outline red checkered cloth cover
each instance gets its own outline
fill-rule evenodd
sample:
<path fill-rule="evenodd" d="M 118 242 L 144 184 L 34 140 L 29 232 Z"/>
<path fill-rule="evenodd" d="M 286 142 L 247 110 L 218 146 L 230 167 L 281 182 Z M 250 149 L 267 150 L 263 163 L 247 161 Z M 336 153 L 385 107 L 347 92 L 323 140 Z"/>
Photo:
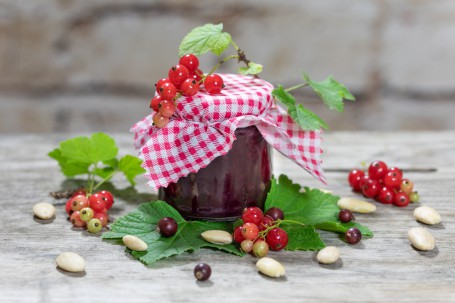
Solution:
<path fill-rule="evenodd" d="M 295 162 L 325 184 L 320 157 L 322 153 L 320 131 L 303 131 L 283 109 L 274 105 L 272 94 L 273 86 L 266 81 L 246 76 L 227 74 L 222 74 L 225 86 L 221 93 L 216 95 L 208 95 L 203 88 L 193 97 L 181 97 L 177 102 L 177 109 L 175 115 L 166 126 L 160 129 L 152 125 L 153 114 L 147 116 L 133 126 L 131 130 L 134 134 L 135 147 L 139 152 L 139 156 L 143 161 L 142 165 L 146 170 L 145 176 L 149 180 L 147 184 L 156 190 L 189 174 L 194 173 L 206 166 L 217 157 L 224 155 L 230 150 L 235 139 L 235 130 L 240 127 L 246 127 L 255 125 L 267 142 L 278 151 Z"/>

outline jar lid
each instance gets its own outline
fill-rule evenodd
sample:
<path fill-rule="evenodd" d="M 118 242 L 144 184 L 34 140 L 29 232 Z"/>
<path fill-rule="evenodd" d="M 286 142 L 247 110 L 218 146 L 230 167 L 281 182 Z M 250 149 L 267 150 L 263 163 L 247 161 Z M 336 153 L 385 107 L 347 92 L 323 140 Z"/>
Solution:
<path fill-rule="evenodd" d="M 241 116 L 251 115 L 256 117 L 260 116 L 273 105 L 273 100 L 271 94 L 273 89 L 273 85 L 261 79 L 256 79 L 251 77 L 232 74 L 222 74 L 222 76 L 225 86 L 221 93 L 214 95 L 208 94 L 202 86 L 197 94 L 191 97 L 183 97 L 178 100 L 177 105 L 177 116 L 185 120 L 190 120 L 194 122 L 213 123 Z"/>
<path fill-rule="evenodd" d="M 153 114 L 147 116 L 133 126 L 131 130 L 134 134 L 135 147 L 139 152 L 139 156 L 143 161 L 142 165 L 146 170 L 145 176 L 149 180 L 148 185 L 155 189 L 163 187 L 206 166 L 217 157 L 226 154 L 232 147 L 233 142 L 236 138 L 234 133 L 237 128 L 255 125 L 269 144 L 281 153 L 295 162 L 315 177 L 325 183 L 325 179 L 322 172 L 320 155 L 322 154 L 320 131 L 303 131 L 283 109 L 274 105 L 272 94 L 273 86 L 266 81 L 236 74 L 221 74 L 225 87 L 220 94 L 214 95 L 207 94 L 203 89 L 193 97 L 182 97 L 177 100 L 177 108 L 175 116 L 162 128 L 153 127 Z"/>

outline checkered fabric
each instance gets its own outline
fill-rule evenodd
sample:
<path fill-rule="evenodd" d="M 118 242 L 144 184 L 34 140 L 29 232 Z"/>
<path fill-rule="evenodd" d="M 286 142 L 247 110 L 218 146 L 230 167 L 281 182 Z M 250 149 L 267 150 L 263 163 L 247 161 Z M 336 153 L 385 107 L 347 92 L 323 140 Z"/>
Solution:
<path fill-rule="evenodd" d="M 176 182 L 179 178 L 195 172 L 206 166 L 217 157 L 224 155 L 230 150 L 235 139 L 235 129 L 255 125 L 267 142 L 278 151 L 295 162 L 325 184 L 325 179 L 322 172 L 320 155 L 322 154 L 320 132 L 316 131 L 303 131 L 283 109 L 274 105 L 272 94 L 273 86 L 266 81 L 246 76 L 227 74 L 222 74 L 225 86 L 222 92 L 216 95 L 209 95 L 203 89 L 192 97 L 181 97 L 177 102 L 176 114 L 166 126 L 160 129 L 152 125 L 153 114 L 147 116 L 133 126 L 131 130 L 134 134 L 135 147 L 139 152 L 139 156 L 143 161 L 142 165 L 146 170 L 145 176 L 149 180 L 148 185 L 156 190 L 160 187 L 165 187 L 172 182 Z"/>

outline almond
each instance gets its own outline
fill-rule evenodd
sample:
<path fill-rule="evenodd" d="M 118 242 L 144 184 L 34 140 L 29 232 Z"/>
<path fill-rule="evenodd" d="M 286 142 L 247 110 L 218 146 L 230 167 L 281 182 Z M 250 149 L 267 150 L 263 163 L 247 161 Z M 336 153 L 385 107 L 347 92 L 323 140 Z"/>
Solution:
<path fill-rule="evenodd" d="M 338 202 L 338 206 L 342 209 L 347 209 L 351 211 L 351 212 L 364 213 L 370 213 L 375 211 L 377 207 L 373 204 L 359 199 L 348 197 L 343 197 L 345 198 L 341 198 Z"/>
<path fill-rule="evenodd" d="M 260 272 L 265 275 L 276 278 L 280 277 L 285 275 L 285 269 L 283 265 L 274 259 L 269 257 L 263 257 L 256 262 L 256 266 L 259 271 Z"/>
<path fill-rule="evenodd" d="M 81 272 L 85 270 L 85 262 L 84 258 L 77 254 L 72 252 L 62 252 L 56 259 L 56 263 L 59 268 L 68 272 Z"/>
<path fill-rule="evenodd" d="M 340 255 L 340 249 L 336 247 L 332 246 L 328 246 L 318 252 L 317 257 L 318 262 L 322 263 L 323 264 L 330 264 L 334 263 L 339 259 Z"/>
<path fill-rule="evenodd" d="M 202 238 L 208 242 L 215 244 L 231 244 L 233 240 L 232 235 L 229 233 L 225 231 L 221 230 L 209 230 L 202 233 L 201 234 Z"/>
<path fill-rule="evenodd" d="M 125 235 L 122 239 L 123 243 L 130 249 L 134 251 L 143 251 L 147 250 L 147 245 L 144 241 L 137 237 L 132 235 Z"/>
<path fill-rule="evenodd" d="M 437 224 L 441 222 L 441 217 L 440 215 L 434 208 L 426 206 L 420 206 L 415 209 L 413 213 L 417 221 L 430 225 L 432 225 Z"/>
<path fill-rule="evenodd" d="M 411 242 L 412 246 L 419 250 L 427 251 L 428 250 L 432 250 L 435 246 L 435 242 L 434 238 L 425 228 L 421 227 L 417 227 L 410 229 L 408 232 L 408 237 Z"/>
<path fill-rule="evenodd" d="M 55 215 L 56 211 L 55 207 L 51 204 L 46 202 L 42 202 L 35 204 L 33 207 L 33 211 L 34 215 L 40 219 L 45 220 L 53 218 Z"/>

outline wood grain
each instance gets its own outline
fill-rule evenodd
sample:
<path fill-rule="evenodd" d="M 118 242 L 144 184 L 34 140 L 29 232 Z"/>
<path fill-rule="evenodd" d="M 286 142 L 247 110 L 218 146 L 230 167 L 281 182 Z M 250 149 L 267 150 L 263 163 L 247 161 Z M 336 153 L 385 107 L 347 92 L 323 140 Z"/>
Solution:
<path fill-rule="evenodd" d="M 372 214 L 357 214 L 357 220 L 371 228 L 376 235 L 356 245 L 347 245 L 332 233 L 322 232 L 322 236 L 328 244 L 341 247 L 341 259 L 333 265 L 321 265 L 315 261 L 315 252 L 278 252 L 270 254 L 286 266 L 286 278 L 275 280 L 258 274 L 254 265 L 255 259 L 249 256 L 241 258 L 210 250 L 203 250 L 167 259 L 148 267 L 134 260 L 124 251 L 124 247 L 101 241 L 99 237 L 71 227 L 67 220 L 62 200 L 53 200 L 47 193 L 61 188 L 74 186 L 74 182 L 65 182 L 56 164 L 45 155 L 69 135 L 36 136 L 32 135 L 0 136 L 0 186 L 2 217 L 0 224 L 1 247 L 0 258 L 3 263 L 0 269 L 0 302 L 139 302 L 261 302 L 265 300 L 279 302 L 449 302 L 455 300 L 455 257 L 453 253 L 455 214 L 455 132 L 383 133 L 341 132 L 324 134 L 324 166 L 327 170 L 328 186 L 323 186 L 294 164 L 277 153 L 274 154 L 274 174 L 285 173 L 295 181 L 303 185 L 328 188 L 341 196 L 354 196 L 347 185 L 345 171 L 366 162 L 379 159 L 408 170 L 405 175 L 413 180 L 421 196 L 421 204 L 432 206 L 440 212 L 443 223 L 428 228 L 436 239 L 436 247 L 433 251 L 421 252 L 414 250 L 405 235 L 410 228 L 423 225 L 414 220 L 412 213 L 414 205 L 403 209 L 376 203 L 378 210 Z M 112 189 L 118 198 L 111 213 L 113 217 L 119 217 L 134 209 L 141 203 L 154 198 L 154 192 L 145 186 L 145 181 L 142 177 L 136 190 L 130 189 L 122 178 L 116 178 Z M 88 264 L 84 274 L 70 274 L 56 269 L 55 256 L 64 251 L 73 251 L 83 256 Z M 32 204 L 41 201 L 49 201 L 57 206 L 57 218 L 44 222 L 32 217 Z M 196 282 L 193 276 L 193 268 L 201 260 L 212 266 L 212 276 L 207 283 Z M 131 134 L 114 134 L 122 154 L 133 153 Z"/>

